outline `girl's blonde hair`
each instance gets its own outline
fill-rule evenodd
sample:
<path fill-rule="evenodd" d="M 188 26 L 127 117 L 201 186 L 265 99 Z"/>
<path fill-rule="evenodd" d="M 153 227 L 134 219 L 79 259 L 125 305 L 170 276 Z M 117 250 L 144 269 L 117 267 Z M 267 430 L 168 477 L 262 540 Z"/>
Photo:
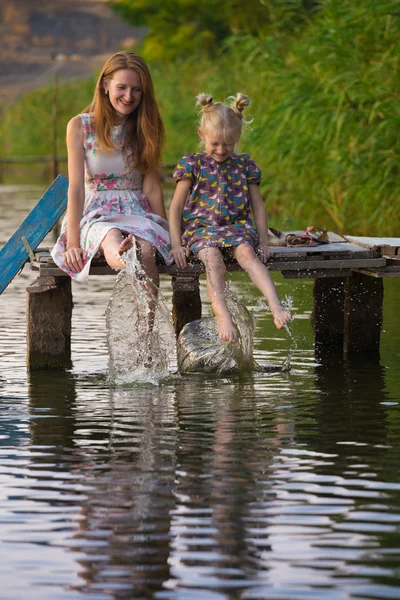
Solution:
<path fill-rule="evenodd" d="M 96 84 L 92 103 L 84 110 L 94 114 L 94 124 L 96 139 L 100 147 L 111 152 L 115 148 L 110 135 L 116 120 L 115 110 L 111 104 L 105 89 L 105 82 L 109 83 L 118 70 L 132 70 L 139 75 L 142 88 L 142 98 L 138 107 L 128 117 L 126 123 L 126 138 L 123 146 L 123 150 L 132 166 L 144 173 L 160 166 L 162 149 L 165 142 L 165 132 L 154 93 L 152 79 L 147 65 L 140 56 L 132 52 L 117 52 L 108 59 L 104 65 Z"/>
<path fill-rule="evenodd" d="M 196 104 L 201 105 L 201 116 L 199 126 L 202 131 L 211 131 L 218 134 L 223 134 L 226 139 L 230 139 L 237 142 L 241 136 L 243 121 L 243 111 L 250 103 L 249 97 L 242 93 L 237 93 L 235 97 L 231 96 L 227 99 L 231 101 L 229 105 L 221 102 L 213 102 L 213 98 L 210 94 L 200 93 L 196 99 Z"/>

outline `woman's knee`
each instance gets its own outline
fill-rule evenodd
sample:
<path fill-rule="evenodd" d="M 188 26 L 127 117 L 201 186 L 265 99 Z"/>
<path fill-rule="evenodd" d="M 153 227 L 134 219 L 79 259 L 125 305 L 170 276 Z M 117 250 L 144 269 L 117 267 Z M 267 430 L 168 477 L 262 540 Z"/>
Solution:
<path fill-rule="evenodd" d="M 111 228 L 105 235 L 100 245 L 100 250 L 106 251 L 110 249 L 113 250 L 115 246 L 119 247 L 119 245 L 123 239 L 123 236 L 121 232 L 118 228 Z"/>

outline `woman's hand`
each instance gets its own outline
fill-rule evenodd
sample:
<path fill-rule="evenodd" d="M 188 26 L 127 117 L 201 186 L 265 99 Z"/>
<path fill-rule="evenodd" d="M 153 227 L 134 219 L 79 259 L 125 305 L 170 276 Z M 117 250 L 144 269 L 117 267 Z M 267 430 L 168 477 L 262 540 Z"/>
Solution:
<path fill-rule="evenodd" d="M 83 268 L 87 259 L 87 252 L 78 246 L 74 248 L 69 248 L 63 255 L 63 260 L 65 265 L 68 269 L 74 273 L 80 272 Z"/>
<path fill-rule="evenodd" d="M 185 268 L 187 265 L 187 260 L 186 260 L 190 253 L 190 250 L 186 247 L 182 246 L 172 247 L 169 257 L 173 257 L 178 268 Z"/>
<path fill-rule="evenodd" d="M 260 242 L 258 246 L 257 252 L 262 262 L 265 263 L 272 257 L 273 253 L 273 251 L 271 247 L 265 242 Z"/>

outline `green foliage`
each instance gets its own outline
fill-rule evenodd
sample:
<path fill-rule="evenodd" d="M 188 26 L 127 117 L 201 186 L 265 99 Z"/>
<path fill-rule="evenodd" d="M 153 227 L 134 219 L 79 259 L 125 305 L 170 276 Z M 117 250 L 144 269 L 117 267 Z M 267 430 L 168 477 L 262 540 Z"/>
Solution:
<path fill-rule="evenodd" d="M 397 1 L 389 0 L 325 0 L 303 3 L 312 18 L 301 20 L 297 0 L 268 3 L 268 26 L 263 34 L 232 35 L 224 40 L 217 57 L 187 52 L 173 62 L 152 63 L 151 67 L 157 95 L 167 131 L 166 163 L 173 164 L 184 154 L 198 149 L 198 112 L 194 99 L 199 92 L 210 93 L 219 100 L 240 91 L 247 93 L 253 102 L 248 111 L 254 118 L 251 128 L 244 132 L 239 147 L 253 156 L 263 170 L 262 192 L 266 199 L 272 225 L 279 228 L 303 228 L 309 225 L 327 226 L 338 233 L 398 236 L 400 228 L 400 195 L 398 183 L 400 164 L 400 143 L 398 134 L 400 122 L 400 12 Z M 25 95 L 4 114 L 2 138 L 7 155 L 50 154 L 52 146 L 51 113 L 51 87 Z M 90 102 L 94 80 L 64 85 L 60 90 L 59 140 L 64 140 L 66 122 Z M 150 0 L 140 0 L 139 6 L 148 7 Z M 274 27 L 274 14 L 279 24 Z"/>
<path fill-rule="evenodd" d="M 2 145 L 2 153 L 7 156 L 48 156 L 52 153 L 53 145 L 53 120 L 52 116 L 54 92 L 54 82 L 47 86 L 27 93 L 5 110 L 1 131 Z M 78 113 L 90 102 L 95 84 L 94 79 L 82 81 L 75 81 L 57 85 L 57 125 L 58 155 L 66 155 L 65 140 L 66 125 L 71 118 Z"/>
<path fill-rule="evenodd" d="M 218 100 L 238 91 L 246 92 L 254 102 L 251 108 L 254 119 L 251 130 L 243 136 L 241 147 L 252 154 L 262 168 L 264 177 L 262 187 L 273 223 L 277 226 L 302 228 L 309 224 L 326 225 L 337 232 L 397 235 L 400 228 L 398 178 L 400 163 L 400 142 L 397 134 L 400 120 L 399 90 L 400 20 L 394 1 L 382 0 L 379 6 L 371 0 L 360 2 L 327 0 L 300 36 L 289 41 L 282 36 L 243 36 L 230 39 L 227 44 L 228 51 L 219 57 L 218 62 L 201 62 L 196 70 L 193 61 L 186 61 L 157 75 L 168 126 L 168 160 L 172 162 L 184 152 L 196 148 L 197 115 L 194 106 L 195 95 L 200 92 L 211 92 Z"/>
<path fill-rule="evenodd" d="M 109 4 L 121 17 L 134 26 L 144 26 L 148 28 L 148 32 L 139 50 L 147 60 L 169 62 L 190 54 L 205 56 L 216 53 L 221 50 L 221 45 L 229 36 L 246 34 L 263 35 L 271 31 L 293 32 L 306 21 L 307 16 L 315 7 L 317 3 L 303 0 L 246 0 L 209 0 L 202 2 L 194 0 L 133 0 L 110 0 Z"/>

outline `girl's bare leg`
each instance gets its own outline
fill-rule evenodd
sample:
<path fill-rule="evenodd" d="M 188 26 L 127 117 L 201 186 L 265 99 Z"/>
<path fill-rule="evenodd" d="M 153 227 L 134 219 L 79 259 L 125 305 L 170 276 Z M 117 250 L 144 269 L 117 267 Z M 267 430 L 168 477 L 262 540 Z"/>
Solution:
<path fill-rule="evenodd" d="M 218 248 L 206 248 L 199 251 L 198 256 L 205 266 L 207 281 L 207 287 L 213 310 L 217 321 L 219 332 L 219 336 L 222 341 L 232 342 L 238 340 L 238 333 L 233 323 L 232 318 L 228 309 L 225 296 L 225 274 L 226 270 L 222 255 Z"/>
<path fill-rule="evenodd" d="M 272 313 L 276 327 L 280 330 L 291 318 L 291 314 L 285 309 L 281 303 L 277 293 L 276 288 L 268 270 L 256 255 L 253 248 L 248 244 L 241 244 L 235 248 L 234 253 L 235 257 L 240 266 L 248 273 L 252 282 L 261 292 L 267 301 Z"/>

